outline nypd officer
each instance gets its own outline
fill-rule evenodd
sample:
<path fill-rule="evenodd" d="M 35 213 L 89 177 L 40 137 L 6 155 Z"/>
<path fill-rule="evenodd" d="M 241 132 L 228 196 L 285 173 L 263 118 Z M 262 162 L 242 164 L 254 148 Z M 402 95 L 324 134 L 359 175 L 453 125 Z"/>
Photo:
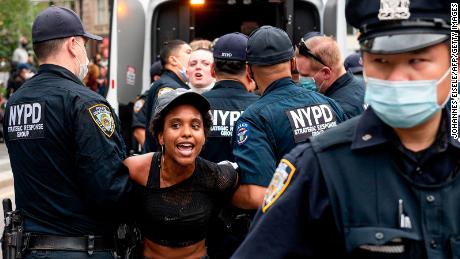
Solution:
<path fill-rule="evenodd" d="M 376 0 L 349 0 L 346 6 L 346 17 L 349 24 L 360 29 L 359 43 L 363 52 L 364 72 L 367 83 L 365 100 L 369 107 L 362 115 L 352 119 L 296 148 L 283 158 L 277 169 L 269 188 L 273 190 L 265 196 L 263 205 L 247 238 L 235 253 L 234 258 L 282 258 L 291 257 L 314 258 L 460 258 L 460 234 L 460 186 L 459 167 L 460 143 L 450 135 L 450 115 L 444 106 L 448 99 L 451 88 L 449 40 L 450 34 L 450 3 L 446 0 L 434 1 L 424 0 L 398 1 Z"/>
<path fill-rule="evenodd" d="M 246 71 L 246 50 L 248 38 L 246 35 L 239 33 L 230 33 L 219 38 L 214 47 L 213 51 L 214 63 L 212 67 L 212 73 L 217 81 L 213 89 L 203 94 L 207 98 L 211 105 L 211 111 L 213 120 L 213 124 L 209 133 L 208 139 L 200 156 L 206 159 L 217 163 L 225 160 L 234 161 L 231 142 L 230 140 L 233 128 L 237 120 L 246 108 L 257 100 L 258 96 L 249 92 L 251 89 L 251 79 Z"/>
<path fill-rule="evenodd" d="M 154 139 L 149 132 L 150 125 L 157 97 L 166 92 L 179 88 L 190 89 L 186 83 L 188 81 L 186 64 L 187 65 L 192 51 L 191 47 L 185 42 L 181 40 L 173 40 L 164 43 L 160 53 L 160 59 L 163 70 L 161 78 L 153 83 L 150 89 L 144 106 L 146 119 L 145 130 L 145 135 L 144 152 L 150 152 L 157 151 L 158 146 Z"/>
<path fill-rule="evenodd" d="M 318 93 L 298 87 L 291 78 L 291 73 L 296 67 L 293 46 L 286 32 L 278 28 L 267 26 L 263 26 L 251 34 L 248 40 L 247 53 L 247 70 L 255 82 L 262 96 L 242 114 L 235 125 L 233 133 L 233 153 L 241 173 L 241 183 L 233 198 L 233 203 L 237 206 L 244 209 L 257 209 L 262 203 L 264 194 L 278 162 L 287 153 L 297 144 L 306 141 L 308 137 L 318 134 L 344 120 L 343 110 L 334 101 Z"/>
<path fill-rule="evenodd" d="M 146 109 L 145 102 L 149 93 L 149 89 L 137 98 L 134 104 L 133 109 L 133 116 L 131 126 L 133 133 L 135 139 L 141 148 L 140 152 L 142 152 L 145 140 L 145 128 L 147 119 L 146 118 Z M 158 61 L 153 63 L 150 69 L 150 73 L 152 82 L 158 81 L 161 77 L 161 74 L 163 70 L 162 66 L 160 61 Z"/>
<path fill-rule="evenodd" d="M 248 38 L 246 35 L 239 33 L 230 33 L 219 38 L 213 49 L 214 62 L 211 69 L 213 76 L 217 81 L 213 88 L 209 91 L 203 94 L 210 102 L 213 121 L 207 140 L 200 155 L 202 157 L 213 162 L 230 161 L 235 161 L 232 152 L 231 137 L 233 128 L 237 120 L 246 108 L 255 102 L 259 97 L 249 91 L 254 90 L 252 81 L 246 71 L 246 50 Z M 230 206 L 223 208 L 220 219 L 210 229 L 210 234 L 207 240 L 208 250 L 209 257 L 224 258 L 229 258 L 243 240 L 248 230 L 249 220 L 252 216 L 251 214 Z"/>
<path fill-rule="evenodd" d="M 103 38 L 85 32 L 79 17 L 71 10 L 59 7 L 49 7 L 38 15 L 34 21 L 32 31 L 33 47 L 40 64 L 38 74 L 29 80 L 9 99 L 5 113 L 4 131 L 14 177 L 16 207 L 23 215 L 24 238 L 23 247 L 16 249 L 25 251 L 25 258 L 109 258 L 113 258 L 114 238 L 117 217 L 124 208 L 131 188 L 128 171 L 123 163 L 126 153 L 118 119 L 104 98 L 85 87 L 81 81 L 87 73 L 89 63 L 85 49 L 85 43 L 90 39 L 99 40 Z"/>

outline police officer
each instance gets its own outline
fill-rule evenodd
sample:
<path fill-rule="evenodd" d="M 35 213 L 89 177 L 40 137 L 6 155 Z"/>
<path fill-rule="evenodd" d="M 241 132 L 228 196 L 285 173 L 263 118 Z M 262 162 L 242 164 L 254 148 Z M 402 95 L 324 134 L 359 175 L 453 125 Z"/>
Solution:
<path fill-rule="evenodd" d="M 334 99 L 343 109 L 348 118 L 356 116 L 362 113 L 364 109 L 364 82 L 355 78 L 351 72 L 347 72 L 344 67 L 342 61 L 342 55 L 339 47 L 336 41 L 331 37 L 323 35 L 316 35 L 312 33 L 308 33 L 297 43 L 297 68 L 301 76 L 306 77 L 314 82 L 319 92 L 330 98 Z"/>
<path fill-rule="evenodd" d="M 142 152 L 143 147 L 145 140 L 145 128 L 147 119 L 146 118 L 146 113 L 145 102 L 149 93 L 149 89 L 142 94 L 142 95 L 138 97 L 133 107 L 133 112 L 132 125 L 133 135 L 138 144 L 141 146 L 141 150 L 138 152 Z M 158 61 L 153 63 L 150 69 L 150 73 L 152 82 L 158 81 L 161 77 L 162 69 L 161 63 L 162 62 Z"/>
<path fill-rule="evenodd" d="M 200 155 L 204 158 L 208 160 L 216 163 L 224 160 L 233 161 L 232 146 L 230 141 L 233 128 L 237 120 L 246 108 L 257 100 L 258 96 L 248 91 L 251 90 L 251 79 L 246 72 L 246 50 L 248 38 L 246 35 L 239 33 L 232 33 L 222 36 L 216 43 L 213 50 L 214 64 L 212 67 L 212 74 L 217 80 L 213 89 L 203 94 L 211 104 L 211 112 L 213 120 L 213 124 L 206 143 Z"/>
<path fill-rule="evenodd" d="M 281 258 L 291 257 L 314 258 L 458 258 L 460 254 L 459 238 L 460 228 L 460 186 L 459 167 L 460 143 L 450 135 L 450 115 L 444 107 L 451 89 L 449 44 L 450 30 L 450 3 L 446 0 L 439 1 L 417 0 L 406 1 L 368 0 L 349 0 L 346 6 L 346 17 L 349 24 L 361 30 L 359 40 L 363 55 L 364 69 L 367 82 L 365 100 L 370 106 L 362 115 L 354 118 L 294 149 L 281 161 L 270 185 L 274 191 L 265 196 L 264 204 L 246 240 L 235 253 L 234 258 Z"/>
<path fill-rule="evenodd" d="M 187 72 L 187 66 L 192 50 L 190 46 L 185 42 L 181 40 L 173 40 L 164 43 L 163 47 L 160 53 L 160 60 L 164 71 L 160 79 L 152 84 L 145 105 L 146 112 L 145 139 L 144 148 L 145 152 L 150 152 L 157 151 L 157 145 L 154 141 L 154 139 L 149 133 L 150 123 L 157 97 L 163 93 L 179 88 L 190 89 L 186 83 L 188 81 Z"/>
<path fill-rule="evenodd" d="M 231 137 L 233 128 L 237 120 L 246 108 L 255 102 L 259 97 L 249 91 L 254 91 L 252 81 L 246 71 L 246 50 L 248 38 L 246 35 L 239 33 L 230 33 L 219 38 L 213 49 L 214 64 L 211 69 L 213 76 L 217 81 L 215 85 L 210 91 L 203 93 L 210 103 L 213 123 L 206 142 L 199 156 L 217 163 L 225 160 L 230 161 L 235 161 L 232 152 Z M 229 206 L 224 208 L 221 214 L 222 221 L 216 220 L 210 230 L 209 238 L 207 239 L 208 251 L 209 256 L 213 258 L 229 258 L 243 240 L 248 230 L 249 220 L 253 215 Z"/>
<path fill-rule="evenodd" d="M 247 70 L 256 84 L 262 96 L 257 102 L 250 106 L 237 121 L 233 134 L 233 154 L 241 172 L 240 185 L 233 198 L 233 203 L 237 206 L 244 209 L 257 209 L 262 203 L 264 194 L 279 160 L 297 144 L 306 141 L 308 137 L 318 134 L 344 120 L 342 109 L 332 100 L 318 93 L 306 90 L 295 85 L 291 77 L 291 71 L 295 69 L 294 50 L 291 42 L 286 32 L 278 28 L 263 25 L 248 38 L 247 55 Z"/>
<path fill-rule="evenodd" d="M 25 258 L 113 258 L 114 238 L 117 217 L 125 208 L 131 187 L 128 170 L 123 164 L 126 150 L 120 130 L 120 123 L 113 110 L 104 98 L 85 87 L 82 82 L 88 70 L 88 59 L 84 44 L 91 39 L 101 41 L 101 37 L 90 34 L 85 31 L 79 17 L 71 10 L 59 7 L 49 7 L 39 14 L 34 21 L 32 31 L 33 47 L 40 64 L 39 73 L 25 83 L 9 100 L 5 113 L 4 131 L 14 177 L 16 208 L 23 214 L 24 246 L 16 249 L 25 251 Z"/>

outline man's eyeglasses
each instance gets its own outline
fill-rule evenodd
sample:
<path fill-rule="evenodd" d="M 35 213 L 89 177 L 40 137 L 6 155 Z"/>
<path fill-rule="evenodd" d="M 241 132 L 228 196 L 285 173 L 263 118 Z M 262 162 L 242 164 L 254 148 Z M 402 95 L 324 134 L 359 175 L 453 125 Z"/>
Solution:
<path fill-rule="evenodd" d="M 303 38 L 302 37 L 300 41 L 297 45 L 298 49 L 299 49 L 299 53 L 304 56 L 313 58 L 315 60 L 321 64 L 327 67 L 328 67 L 319 57 L 312 53 L 310 49 L 307 46 Z"/>

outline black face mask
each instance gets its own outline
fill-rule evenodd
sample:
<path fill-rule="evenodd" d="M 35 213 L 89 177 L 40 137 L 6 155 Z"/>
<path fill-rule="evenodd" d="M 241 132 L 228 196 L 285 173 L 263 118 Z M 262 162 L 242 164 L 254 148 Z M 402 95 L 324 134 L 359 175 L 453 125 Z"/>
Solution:
<path fill-rule="evenodd" d="M 26 43 L 21 43 L 21 46 L 24 48 L 26 48 L 28 44 Z"/>

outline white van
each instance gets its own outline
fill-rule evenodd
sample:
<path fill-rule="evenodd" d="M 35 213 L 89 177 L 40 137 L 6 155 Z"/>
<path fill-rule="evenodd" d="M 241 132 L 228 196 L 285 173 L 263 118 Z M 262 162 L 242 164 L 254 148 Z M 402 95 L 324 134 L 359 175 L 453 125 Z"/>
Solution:
<path fill-rule="evenodd" d="M 149 70 L 152 63 L 158 59 L 162 43 L 174 39 L 181 39 L 188 42 L 196 38 L 212 40 L 224 34 L 232 32 L 239 32 L 244 24 L 270 25 L 285 29 L 295 44 L 308 31 L 319 31 L 335 37 L 343 49 L 344 53 L 348 52 L 347 28 L 344 14 L 345 0 L 112 0 L 111 5 L 111 32 L 110 37 L 109 88 L 107 94 L 108 101 L 117 112 L 124 125 L 124 133 L 130 133 L 131 108 L 130 103 L 140 94 L 150 87 L 150 79 Z"/>

